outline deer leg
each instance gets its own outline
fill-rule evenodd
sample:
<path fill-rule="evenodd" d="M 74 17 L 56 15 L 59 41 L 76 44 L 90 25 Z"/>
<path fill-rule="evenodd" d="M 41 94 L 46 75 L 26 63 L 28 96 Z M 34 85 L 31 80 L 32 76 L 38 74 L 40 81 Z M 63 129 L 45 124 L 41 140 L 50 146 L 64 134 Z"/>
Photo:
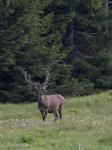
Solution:
<path fill-rule="evenodd" d="M 46 112 L 48 111 L 44 112 L 43 120 L 45 121 L 46 117 L 48 112 Z"/>
<path fill-rule="evenodd" d="M 57 110 L 54 111 L 55 120 L 54 118 L 54 124 L 58 118 L 59 115 Z"/>
<path fill-rule="evenodd" d="M 60 107 L 58 110 L 60 119 L 62 119 L 62 109 Z"/>
<path fill-rule="evenodd" d="M 41 115 L 44 122 L 44 114 L 45 112 L 41 110 Z"/>

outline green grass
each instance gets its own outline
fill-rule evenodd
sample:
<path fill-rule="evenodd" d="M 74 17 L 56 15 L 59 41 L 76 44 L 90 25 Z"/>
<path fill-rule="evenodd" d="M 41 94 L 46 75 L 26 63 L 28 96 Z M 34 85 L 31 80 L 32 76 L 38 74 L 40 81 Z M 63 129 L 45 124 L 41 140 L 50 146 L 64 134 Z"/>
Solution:
<path fill-rule="evenodd" d="M 42 124 L 41 117 L 38 109 L 37 108 L 37 103 L 25 104 L 1 104 L 0 107 L 0 150 L 79 150 L 79 142 L 83 150 L 112 150 L 112 91 L 104 93 L 88 96 L 77 98 L 67 98 L 65 103 L 63 121 L 58 121 L 54 125 L 53 118 L 52 114 L 48 114 L 47 119 L 45 124 Z"/>

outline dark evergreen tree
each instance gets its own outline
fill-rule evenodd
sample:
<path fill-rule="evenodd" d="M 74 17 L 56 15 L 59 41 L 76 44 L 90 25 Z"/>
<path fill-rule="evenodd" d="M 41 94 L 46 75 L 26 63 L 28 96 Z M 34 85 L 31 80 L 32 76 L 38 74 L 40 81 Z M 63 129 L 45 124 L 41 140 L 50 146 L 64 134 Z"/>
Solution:
<path fill-rule="evenodd" d="M 11 101 L 16 102 L 29 101 L 35 99 L 35 94 L 32 88 L 25 83 L 24 78 L 21 71 L 21 68 L 27 70 L 35 80 L 40 80 L 38 81 L 43 82 L 44 78 L 44 74 L 46 70 L 50 70 L 51 74 L 51 78 L 50 82 L 49 87 L 50 92 L 57 92 L 62 93 L 68 95 L 80 95 L 89 94 L 93 93 L 95 88 L 102 89 L 108 89 L 112 88 L 112 36 L 111 27 L 112 23 L 111 6 L 107 5 L 107 1 L 101 0 L 55 0 L 32 0 L 17 0 L 0 0 L 0 101 L 3 102 Z"/>
<path fill-rule="evenodd" d="M 4 54 L 2 52 L 3 58 L 1 57 L 2 64 L 1 65 L 1 70 L 0 74 L 1 78 L 1 90 L 0 88 L 1 96 L 1 101 L 9 101 L 7 100 L 19 102 L 24 100 L 26 99 L 30 99 L 30 95 L 32 94 L 31 89 L 27 88 L 23 82 L 24 82 L 20 68 L 20 67 L 25 69 L 29 71 L 35 78 L 35 75 L 39 77 L 40 76 L 47 70 L 60 58 L 59 55 L 59 51 L 57 43 L 58 39 L 51 30 L 52 26 L 52 13 L 46 14 L 44 14 L 44 10 L 48 2 L 44 1 L 32 1 L 28 0 L 24 1 L 10 1 L 6 0 L 8 1 L 1 1 L 1 36 L 2 41 L 1 44 L 1 53 L 3 50 Z M 28 93 L 27 95 L 24 93 Z"/>

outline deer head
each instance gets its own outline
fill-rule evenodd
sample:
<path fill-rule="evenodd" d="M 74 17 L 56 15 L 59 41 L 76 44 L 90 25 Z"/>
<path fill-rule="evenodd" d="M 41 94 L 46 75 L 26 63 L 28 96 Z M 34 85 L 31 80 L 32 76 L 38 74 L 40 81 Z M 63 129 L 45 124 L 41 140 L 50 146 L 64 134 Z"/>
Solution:
<path fill-rule="evenodd" d="M 38 94 L 45 94 L 46 93 L 46 89 L 48 85 L 48 83 L 50 76 L 49 71 L 46 72 L 46 78 L 44 83 L 36 82 L 32 81 L 30 74 L 26 73 L 28 72 L 26 71 L 23 72 L 24 74 L 25 81 L 33 86 L 36 92 L 38 92 Z"/>

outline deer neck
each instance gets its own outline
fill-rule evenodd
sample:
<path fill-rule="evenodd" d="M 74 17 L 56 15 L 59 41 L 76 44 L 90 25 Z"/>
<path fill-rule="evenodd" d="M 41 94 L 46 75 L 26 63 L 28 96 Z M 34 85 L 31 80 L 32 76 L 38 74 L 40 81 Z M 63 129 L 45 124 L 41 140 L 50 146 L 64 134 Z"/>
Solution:
<path fill-rule="evenodd" d="M 46 93 L 38 93 L 38 102 L 40 103 L 42 99 L 42 96 L 46 95 L 44 94 Z"/>

